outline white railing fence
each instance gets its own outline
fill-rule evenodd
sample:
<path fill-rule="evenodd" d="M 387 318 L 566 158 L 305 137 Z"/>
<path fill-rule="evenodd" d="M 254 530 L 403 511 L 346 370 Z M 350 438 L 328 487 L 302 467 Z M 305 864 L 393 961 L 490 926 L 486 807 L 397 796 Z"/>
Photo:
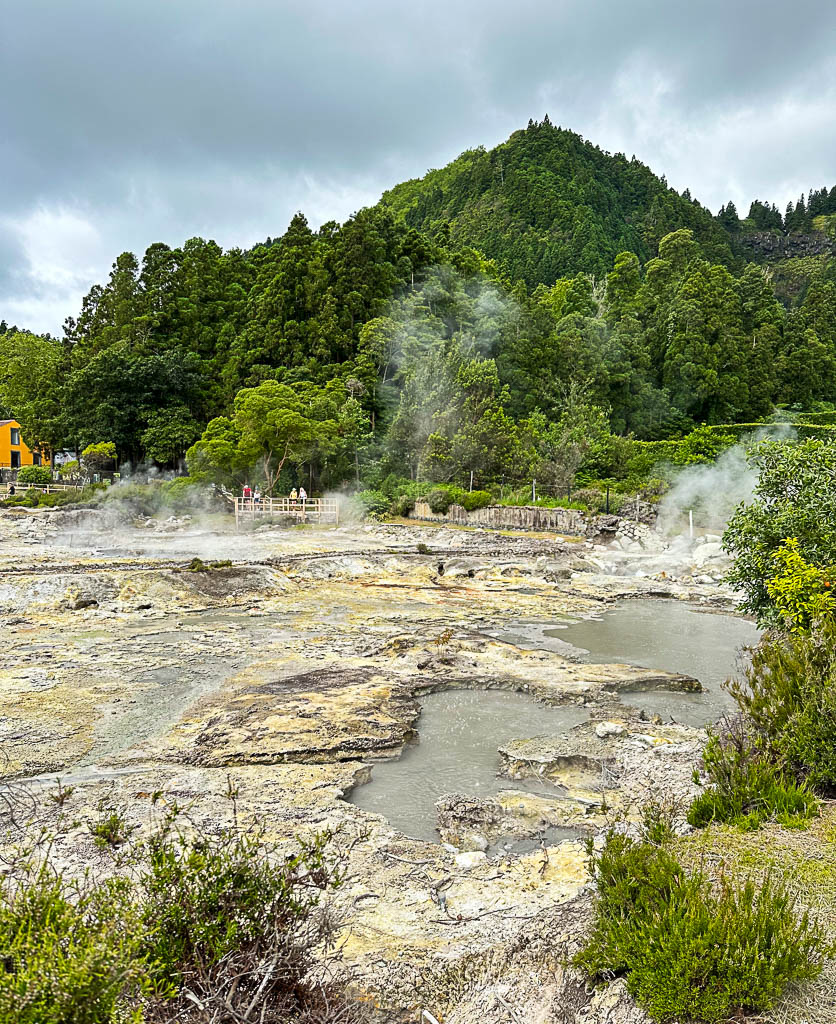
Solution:
<path fill-rule="evenodd" d="M 337 500 L 320 498 L 308 499 L 304 501 L 285 498 L 266 498 L 242 497 L 234 497 L 234 506 L 236 526 L 242 521 L 252 521 L 262 517 L 292 518 L 302 522 L 306 521 L 339 524 L 339 509 Z"/>
<path fill-rule="evenodd" d="M 32 489 L 48 493 L 70 490 L 79 490 L 81 485 L 56 483 L 44 484 L 18 483 L 14 481 L 4 483 L 0 483 L 0 493 L 7 495 L 10 487 L 14 487 L 17 494 L 18 493 Z"/>

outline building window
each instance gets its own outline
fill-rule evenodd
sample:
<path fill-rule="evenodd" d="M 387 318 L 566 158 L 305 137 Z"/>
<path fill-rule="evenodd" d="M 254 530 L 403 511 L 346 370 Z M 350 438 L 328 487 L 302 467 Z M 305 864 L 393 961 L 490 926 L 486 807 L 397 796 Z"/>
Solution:
<path fill-rule="evenodd" d="M 20 446 L 20 432 L 18 428 L 10 428 L 10 444 L 14 446 Z"/>
<path fill-rule="evenodd" d="M 16 451 L 11 451 L 11 468 L 16 469 L 20 468 L 21 462 L 21 456 L 20 452 Z"/>
<path fill-rule="evenodd" d="M 38 466 L 42 465 L 42 455 L 38 452 L 33 452 L 32 456 L 33 458 L 33 465 Z"/>

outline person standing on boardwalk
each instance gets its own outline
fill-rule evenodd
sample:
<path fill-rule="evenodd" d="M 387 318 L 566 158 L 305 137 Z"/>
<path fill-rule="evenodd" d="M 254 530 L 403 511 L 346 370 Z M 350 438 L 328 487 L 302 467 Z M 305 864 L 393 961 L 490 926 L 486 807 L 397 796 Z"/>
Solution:
<path fill-rule="evenodd" d="M 293 487 L 289 495 L 289 499 L 292 503 L 297 501 L 297 491 L 295 487 Z"/>
<path fill-rule="evenodd" d="M 304 506 L 308 496 L 306 491 L 304 487 L 300 487 L 299 492 L 299 498 L 303 505 Z"/>

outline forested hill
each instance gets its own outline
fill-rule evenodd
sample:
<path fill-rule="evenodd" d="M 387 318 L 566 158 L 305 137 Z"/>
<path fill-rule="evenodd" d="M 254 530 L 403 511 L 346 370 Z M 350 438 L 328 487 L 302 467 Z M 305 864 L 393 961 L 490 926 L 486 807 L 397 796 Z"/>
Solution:
<path fill-rule="evenodd" d="M 637 159 L 608 154 L 572 132 L 552 125 L 547 116 L 542 123 L 533 122 L 490 151 L 480 148 L 467 151 L 445 167 L 399 185 L 384 194 L 380 204 L 403 217 L 408 225 L 455 246 L 473 246 L 492 258 L 512 281 L 523 280 L 531 288 L 581 271 L 601 279 L 610 271 L 617 252 L 633 251 L 643 263 L 656 254 L 661 237 L 680 228 L 690 228 L 709 262 L 732 265 L 734 260 L 728 231 L 712 214 L 687 194 L 680 195 Z"/>
<path fill-rule="evenodd" d="M 288 475 L 304 464 L 309 479 L 328 487 L 392 476 L 487 484 L 524 478 L 574 480 L 553 469 L 565 454 L 599 436 L 609 456 L 578 471 L 611 478 L 624 468 L 614 436 L 632 435 L 642 441 L 677 439 L 697 426 L 750 423 L 782 405 L 836 417 L 836 266 L 830 237 L 836 234 L 836 190 L 812 192 L 784 213 L 756 201 L 742 221 L 731 203 L 714 217 L 686 194 L 680 196 L 638 161 L 608 154 L 545 121 L 517 133 L 495 150 L 467 152 L 448 167 L 390 190 L 378 205 L 314 231 L 299 213 L 282 235 L 244 252 L 195 237 L 176 247 L 157 241 L 142 254 L 119 254 L 108 280 L 92 287 L 60 340 L 10 328 L 0 319 L 0 414 L 18 418 L 28 441 L 56 450 L 110 443 L 121 460 L 176 466 L 198 438 L 204 456 L 230 482 L 261 459 L 264 478 L 276 468 L 250 437 L 256 426 L 274 441 L 295 423 L 301 433 L 286 451 Z"/>

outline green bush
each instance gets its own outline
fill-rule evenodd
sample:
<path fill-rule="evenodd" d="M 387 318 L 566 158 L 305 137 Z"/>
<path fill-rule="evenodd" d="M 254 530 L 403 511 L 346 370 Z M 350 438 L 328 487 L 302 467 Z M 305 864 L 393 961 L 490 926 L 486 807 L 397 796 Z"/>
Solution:
<path fill-rule="evenodd" d="M 299 843 L 293 852 L 267 845 L 260 830 L 236 828 L 205 832 L 189 821 L 188 836 L 174 825 L 180 811 L 175 807 L 146 840 L 120 850 L 117 862 L 122 875 L 101 882 L 89 871 L 77 882 L 56 869 L 42 836 L 23 856 L 5 858 L 0 884 L 0 1022 L 13 1024 L 167 1024 L 171 1021 L 268 1021 L 272 1024 L 336 1021 L 358 1024 L 359 1017 L 334 985 L 313 976 L 312 967 L 330 969 L 329 961 L 338 956 L 332 941 L 336 929 L 330 914 L 319 906 L 321 896 L 342 883 L 344 862 L 326 834 Z M 108 835 L 133 831 L 109 822 Z"/>
<path fill-rule="evenodd" d="M 92 489 L 86 487 L 84 492 L 77 490 L 55 491 L 48 494 L 35 488 L 31 488 L 4 499 L 0 504 L 6 508 L 17 507 L 31 508 L 58 507 L 76 503 L 92 496 Z"/>
<path fill-rule="evenodd" d="M 161 486 L 158 482 L 152 483 L 126 482 L 111 486 L 104 487 L 96 497 L 96 505 L 121 508 L 126 515 L 137 516 L 152 516 L 159 510 L 161 502 Z"/>
<path fill-rule="evenodd" d="M 611 829 L 600 852 L 589 843 L 590 867 L 598 889 L 591 935 L 574 962 L 594 978 L 624 976 L 629 991 L 656 1022 L 697 1021 L 714 1024 L 752 1012 L 763 1012 L 773 1006 L 787 985 L 818 976 L 822 960 L 830 951 L 819 928 L 805 915 L 797 915 L 793 899 L 781 883 L 770 878 L 757 882 L 749 878 L 738 887 L 724 877 L 715 888 L 701 872 L 690 876 L 666 848 L 646 836 L 637 841 Z"/>
<path fill-rule="evenodd" d="M 140 1017 L 123 1012 L 128 1000 L 136 1002 L 146 968 L 139 952 L 143 932 L 133 908 L 129 883 L 116 880 L 90 888 L 74 885 L 45 865 L 32 873 L 6 881 L 0 895 L 0 949 L 3 963 L 0 972 L 0 1021 L 18 1024 L 105 1024 L 116 1019 L 140 1021 Z"/>
<path fill-rule="evenodd" d="M 401 495 L 406 495 L 414 499 L 420 496 L 426 489 L 426 484 L 415 481 L 395 474 L 390 473 L 378 482 L 372 483 L 372 488 L 380 491 L 392 500 Z"/>
<path fill-rule="evenodd" d="M 605 508 L 606 500 L 606 496 L 604 492 L 593 488 L 585 487 L 573 491 L 572 496 L 574 500 L 583 505 L 592 512 L 597 512 L 601 511 Z M 613 504 L 611 495 L 611 506 Z"/>
<path fill-rule="evenodd" d="M 415 499 L 407 495 L 403 494 L 393 500 L 391 507 L 392 514 L 402 517 L 408 517 L 414 509 L 415 505 Z"/>
<path fill-rule="evenodd" d="M 836 411 L 823 411 L 803 413 L 799 413 L 795 418 L 794 422 L 806 424 L 832 425 L 836 426 Z"/>
<path fill-rule="evenodd" d="M 151 1019 L 168 1021 L 191 1009 L 197 996 L 207 1019 L 297 1021 L 322 994 L 308 982 L 316 946 L 330 943 L 332 926 L 329 916 L 315 912 L 323 892 L 340 885 L 342 875 L 327 851 L 328 837 L 321 835 L 301 844 L 299 852 L 281 857 L 258 836 L 231 829 L 212 836 L 187 837 L 169 824 L 153 835 L 142 854 L 146 867 L 138 880 L 145 924 L 143 949 L 151 986 L 161 999 L 160 1015 Z M 249 1016 L 228 1015 L 229 1008 L 242 1014 L 247 1008 Z"/>
<path fill-rule="evenodd" d="M 489 506 L 493 504 L 493 498 L 490 492 L 481 490 L 470 492 L 462 492 L 460 496 L 456 499 L 458 503 L 468 511 L 472 511 Z"/>
<path fill-rule="evenodd" d="M 360 504 L 366 515 L 374 517 L 383 517 L 389 513 L 390 503 L 390 499 L 380 491 L 366 490 L 356 494 L 355 498 Z"/>
<path fill-rule="evenodd" d="M 30 484 L 40 486 L 44 486 L 52 483 L 53 477 L 51 469 L 46 466 L 27 465 L 23 467 L 18 471 L 17 480 L 20 484 Z"/>
<path fill-rule="evenodd" d="M 162 503 L 173 510 L 183 513 L 192 510 L 206 511 L 215 506 L 219 509 L 224 507 L 223 499 L 214 489 L 188 476 L 183 476 L 164 482 L 161 486 L 161 493 Z"/>
<path fill-rule="evenodd" d="M 793 778 L 806 782 L 810 789 L 824 796 L 836 796 L 836 623 L 832 619 L 820 624 L 811 635 L 787 636 L 780 634 L 768 635 L 754 651 L 742 680 L 733 681 L 729 688 L 747 722 L 772 761 L 782 765 Z"/>
<path fill-rule="evenodd" d="M 446 514 L 450 506 L 453 502 L 453 498 L 448 490 L 441 488 L 435 488 L 428 493 L 427 498 L 427 502 L 432 512 L 436 514 Z"/>
<path fill-rule="evenodd" d="M 711 786 L 693 801 L 688 812 L 688 822 L 697 828 L 717 822 L 733 824 L 745 830 L 755 830 L 766 821 L 774 820 L 790 828 L 818 814 L 818 802 L 806 785 L 797 783 L 771 754 L 748 735 L 742 722 L 728 724 L 724 731 L 711 735 L 702 756 L 703 769 Z"/>
<path fill-rule="evenodd" d="M 96 821 L 89 824 L 89 829 L 97 846 L 104 848 L 116 848 L 127 842 L 130 837 L 135 830 L 135 826 L 129 826 L 124 816 L 113 807 L 99 806 L 100 816 Z"/>

